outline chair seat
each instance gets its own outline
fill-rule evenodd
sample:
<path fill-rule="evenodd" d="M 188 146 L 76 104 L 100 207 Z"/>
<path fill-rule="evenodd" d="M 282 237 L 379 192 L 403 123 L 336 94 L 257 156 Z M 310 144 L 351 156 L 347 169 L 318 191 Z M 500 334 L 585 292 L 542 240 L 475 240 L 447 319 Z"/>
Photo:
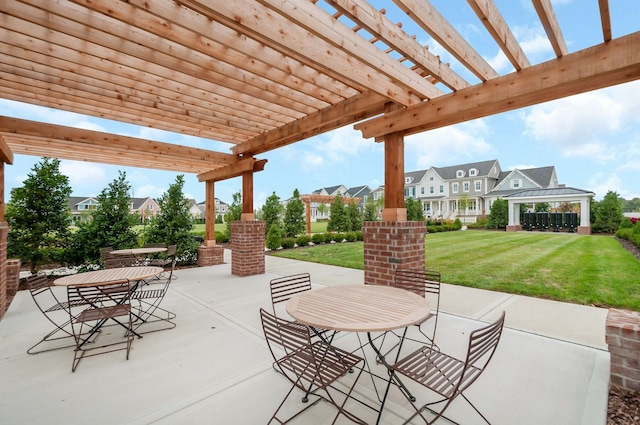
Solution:
<path fill-rule="evenodd" d="M 299 376 L 303 375 L 309 383 L 321 386 L 326 382 L 333 382 L 346 373 L 356 365 L 362 361 L 362 358 L 331 345 L 322 341 L 317 341 L 310 346 L 313 354 L 317 361 L 317 367 L 309 353 L 308 349 L 300 350 L 294 352 L 278 360 L 279 365 Z"/>
<path fill-rule="evenodd" d="M 437 350 L 423 347 L 418 349 L 404 358 L 393 366 L 394 370 L 427 387 L 446 398 L 450 398 L 456 390 L 459 384 L 458 380 L 465 367 L 465 362 L 443 353 Z M 474 366 L 469 366 L 466 371 L 462 381 L 459 387 L 465 387 L 465 383 L 469 381 L 473 381 L 482 370 Z"/>
<path fill-rule="evenodd" d="M 99 320 L 115 317 L 128 315 L 130 312 L 130 304 L 125 304 L 121 305 L 117 305 L 106 307 L 102 307 L 98 309 L 89 309 L 85 310 L 76 318 L 75 323 L 79 323 L 83 322 Z"/>

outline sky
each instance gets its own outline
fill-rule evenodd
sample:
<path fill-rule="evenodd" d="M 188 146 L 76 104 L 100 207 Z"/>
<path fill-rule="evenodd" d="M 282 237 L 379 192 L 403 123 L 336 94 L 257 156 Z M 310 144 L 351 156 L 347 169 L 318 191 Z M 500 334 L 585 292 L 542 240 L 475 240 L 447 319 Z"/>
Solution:
<path fill-rule="evenodd" d="M 640 80 L 410 136 L 405 139 L 405 172 L 497 159 L 503 170 L 555 166 L 559 184 L 595 192 L 595 200 L 601 200 L 608 191 L 614 191 L 625 200 L 640 196 Z M 259 209 L 274 191 L 281 199 L 288 199 L 297 188 L 302 195 L 318 189 L 342 184 L 348 187 L 367 185 L 373 189 L 384 184 L 384 153 L 382 144 L 366 139 L 350 125 L 258 156 L 268 160 L 264 171 L 254 174 L 254 207 Z M 230 153 L 229 144 L 146 128 L 0 99 L 0 115 L 186 145 Z M 125 171 L 135 197 L 160 197 L 180 173 L 108 165 L 90 162 L 62 160 L 59 170 L 69 178 L 74 196 L 96 196 L 117 177 L 119 170 Z M 496 4 L 518 40 L 532 65 L 552 59 L 554 54 L 530 0 L 496 0 Z M 602 41 L 597 0 L 551 0 L 570 53 Z M 431 0 L 433 4 L 502 76 L 514 70 L 465 1 Z M 640 30 L 640 7 L 635 0 L 611 0 L 610 4 L 613 38 Z M 11 189 L 20 186 L 41 158 L 15 154 L 14 164 L 5 166 L 5 199 L 9 201 Z M 416 30 L 417 39 L 474 85 L 477 81 L 431 38 Z M 215 196 L 224 202 L 231 203 L 233 193 L 241 191 L 242 179 L 236 178 L 215 183 Z M 184 195 L 201 203 L 205 198 L 205 183 L 198 182 L 196 174 L 185 174 Z M 387 17 L 398 22 L 397 10 L 388 9 Z M 413 29 L 406 25 L 402 28 L 411 35 Z"/>

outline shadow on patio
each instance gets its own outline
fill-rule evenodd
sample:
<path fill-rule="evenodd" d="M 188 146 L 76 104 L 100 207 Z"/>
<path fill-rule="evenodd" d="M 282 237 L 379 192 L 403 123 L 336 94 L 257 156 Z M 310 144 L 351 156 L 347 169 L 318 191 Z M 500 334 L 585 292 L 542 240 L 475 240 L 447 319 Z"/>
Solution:
<path fill-rule="evenodd" d="M 177 314 L 176 329 L 148 334 L 134 341 L 129 361 L 121 351 L 83 360 L 75 373 L 71 372 L 71 348 L 29 356 L 25 350 L 50 330 L 50 325 L 36 308 L 28 292 L 20 291 L 0 324 L 1 360 L 0 418 L 3 425 L 32 423 L 113 424 L 265 424 L 290 387 L 288 382 L 271 368 L 272 360 L 263 337 L 258 311 L 260 307 L 270 308 L 268 281 L 277 276 L 309 271 L 315 286 L 342 284 L 362 284 L 364 272 L 270 257 L 266 258 L 266 274 L 242 278 L 231 275 L 228 251 L 223 265 L 179 270 L 163 305 Z M 452 286 L 443 284 L 437 340 L 443 351 L 463 356 L 469 331 L 495 318 L 504 309 L 507 313 L 506 327 L 494 358 L 485 373 L 467 394 L 494 424 L 526 424 L 602 425 L 606 424 L 609 374 L 609 357 L 604 340 L 606 310 Z M 409 407 L 397 389 L 393 388 L 381 423 L 395 424 L 409 415 Z M 324 424 L 332 421 L 334 409 L 322 402 L 300 416 L 297 424 Z M 462 400 L 456 400 L 447 412 L 463 424 L 483 423 Z M 357 397 L 374 399 L 370 377 L 363 375 L 356 387 Z M 348 349 L 357 343 L 355 335 L 342 332 L 334 343 Z M 351 409 L 372 424 L 375 420 L 375 413 L 351 401 Z M 338 423 L 350 423 L 342 417 Z"/>

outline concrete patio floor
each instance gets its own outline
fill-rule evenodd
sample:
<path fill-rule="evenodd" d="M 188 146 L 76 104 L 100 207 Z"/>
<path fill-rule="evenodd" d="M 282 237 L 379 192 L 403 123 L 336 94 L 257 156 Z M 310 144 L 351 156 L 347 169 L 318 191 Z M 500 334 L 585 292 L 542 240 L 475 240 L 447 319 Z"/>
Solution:
<path fill-rule="evenodd" d="M 258 312 L 260 307 L 270 308 L 268 281 L 274 277 L 310 271 L 314 286 L 364 283 L 362 271 L 282 259 L 267 256 L 265 275 L 243 277 L 231 276 L 230 254 L 227 250 L 223 265 L 179 270 L 162 305 L 177 314 L 175 329 L 147 334 L 135 340 L 128 362 L 123 351 L 83 359 L 75 373 L 71 372 L 72 350 L 68 348 L 34 355 L 26 355 L 26 350 L 50 330 L 50 325 L 35 306 L 27 290 L 19 292 L 0 324 L 0 425 L 45 423 L 52 424 L 266 424 L 291 385 L 271 368 L 272 360 L 263 336 Z M 506 311 L 506 327 L 494 358 L 482 377 L 470 388 L 467 395 L 494 425 L 591 425 L 606 425 L 609 378 L 609 355 L 603 338 L 607 310 L 443 284 L 441 299 L 441 313 L 436 340 L 443 351 L 464 356 L 469 332 Z M 381 423 L 396 424 L 411 413 L 408 404 L 396 388 L 392 388 Z M 330 424 L 336 411 L 326 403 L 321 402 L 300 416 L 296 424 Z M 449 407 L 448 414 L 463 424 L 484 423 L 460 398 Z M 375 400 L 371 379 L 363 374 L 355 389 L 359 399 Z M 374 423 L 376 414 L 364 406 L 350 401 L 346 406 L 369 423 Z M 356 347 L 357 335 L 342 332 L 333 343 L 344 348 Z M 287 406 L 293 410 L 302 404 L 296 395 Z M 415 389 L 420 401 L 429 396 L 428 391 Z M 352 423 L 341 417 L 338 423 Z"/>

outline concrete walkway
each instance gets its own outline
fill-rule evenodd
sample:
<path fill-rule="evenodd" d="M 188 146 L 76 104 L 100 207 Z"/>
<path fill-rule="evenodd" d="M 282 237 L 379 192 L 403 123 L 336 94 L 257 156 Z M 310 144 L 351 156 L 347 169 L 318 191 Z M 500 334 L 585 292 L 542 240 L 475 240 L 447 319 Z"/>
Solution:
<path fill-rule="evenodd" d="M 258 314 L 259 307 L 270 308 L 268 282 L 272 277 L 310 271 L 314 286 L 362 284 L 364 272 L 266 256 L 266 275 L 239 278 L 231 275 L 228 252 L 224 254 L 228 263 L 218 266 L 180 270 L 163 305 L 177 313 L 177 327 L 173 330 L 151 333 L 135 340 L 129 361 L 122 351 L 82 360 L 75 374 L 71 372 L 72 350 L 65 349 L 29 356 L 24 351 L 51 328 L 25 290 L 18 293 L 0 326 L 0 423 L 4 425 L 40 423 L 93 424 L 265 424 L 290 387 L 288 382 L 271 368 L 272 359 L 264 341 Z M 437 341 L 443 351 L 463 357 L 469 332 L 506 310 L 506 328 L 495 356 L 485 373 L 467 394 L 494 425 L 574 425 L 606 425 L 609 372 L 609 357 L 604 341 L 606 310 L 454 286 L 444 284 L 442 291 Z M 381 423 L 396 424 L 409 414 L 409 406 L 399 392 L 393 388 Z M 325 403 L 320 403 L 302 415 L 295 424 L 330 424 L 335 410 Z M 484 423 L 459 399 L 451 407 L 448 413 L 464 425 Z M 357 397 L 374 403 L 376 398 L 372 380 L 363 375 L 356 386 Z M 374 423 L 376 413 L 356 403 L 347 403 L 349 407 L 369 423 Z M 357 346 L 357 334 L 341 333 L 335 343 L 345 348 Z M 296 396 L 290 408 L 300 404 Z M 342 419 L 337 423 L 351 423 Z"/>

